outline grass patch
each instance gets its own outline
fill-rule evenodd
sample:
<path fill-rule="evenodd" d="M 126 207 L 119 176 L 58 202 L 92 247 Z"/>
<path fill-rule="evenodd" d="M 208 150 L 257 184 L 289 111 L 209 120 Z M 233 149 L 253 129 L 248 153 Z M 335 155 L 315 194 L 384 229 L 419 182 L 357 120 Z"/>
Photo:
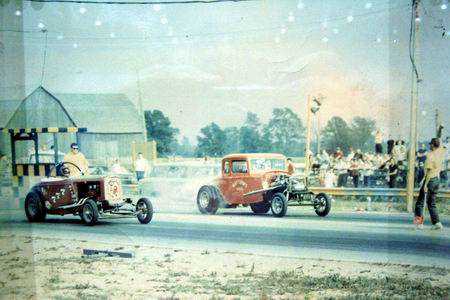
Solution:
<path fill-rule="evenodd" d="M 270 273 L 267 277 L 257 280 L 257 286 L 263 287 L 263 291 L 272 291 L 272 293 L 282 295 L 287 293 L 294 294 L 300 292 L 305 293 L 325 291 L 329 290 L 338 291 L 355 295 L 375 297 L 391 297 L 400 296 L 408 298 L 417 298 L 415 297 L 439 299 L 448 298 L 450 286 L 432 286 L 430 280 L 424 279 L 418 279 L 412 280 L 402 277 L 371 278 L 362 276 L 356 277 L 346 277 L 338 274 L 334 274 L 322 277 L 316 277 L 306 276 L 299 272 L 293 271 L 286 272 L 284 271 L 276 271 Z"/>
<path fill-rule="evenodd" d="M 335 297 L 339 295 L 346 298 L 350 296 L 354 299 L 365 299 L 370 298 L 374 299 L 394 298 L 398 297 L 405 298 L 444 299 L 448 298 L 450 289 L 449 285 L 441 286 L 435 286 L 431 285 L 433 278 L 416 279 L 412 280 L 405 277 L 394 277 L 372 278 L 361 275 L 357 277 L 349 277 L 333 274 L 321 277 L 314 277 L 305 275 L 300 271 L 273 271 L 267 274 L 255 274 L 251 277 L 249 272 L 240 277 L 219 280 L 215 277 L 209 276 L 192 276 L 188 282 L 182 285 L 176 284 L 168 284 L 164 285 L 165 290 L 176 293 L 184 292 L 197 294 L 203 292 L 210 294 L 224 294 L 230 296 L 262 296 L 266 298 L 282 295 L 300 295 L 306 297 L 319 298 Z"/>
<path fill-rule="evenodd" d="M 60 277 L 59 274 L 54 274 L 52 275 L 51 275 L 48 281 L 50 284 L 55 285 L 56 285 L 62 282 Z"/>

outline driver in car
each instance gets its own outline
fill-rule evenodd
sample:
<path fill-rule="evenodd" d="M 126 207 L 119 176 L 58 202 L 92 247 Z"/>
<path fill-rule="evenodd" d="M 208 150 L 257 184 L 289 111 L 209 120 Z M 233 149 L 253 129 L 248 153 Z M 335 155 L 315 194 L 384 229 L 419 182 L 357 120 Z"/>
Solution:
<path fill-rule="evenodd" d="M 71 151 L 64 156 L 64 162 L 68 164 L 64 165 L 69 169 L 70 173 L 68 174 L 71 176 L 79 176 L 83 174 L 86 175 L 88 174 L 88 162 L 84 155 L 79 151 L 79 147 L 76 143 L 72 143 L 71 146 Z M 80 172 L 81 169 L 81 174 Z"/>

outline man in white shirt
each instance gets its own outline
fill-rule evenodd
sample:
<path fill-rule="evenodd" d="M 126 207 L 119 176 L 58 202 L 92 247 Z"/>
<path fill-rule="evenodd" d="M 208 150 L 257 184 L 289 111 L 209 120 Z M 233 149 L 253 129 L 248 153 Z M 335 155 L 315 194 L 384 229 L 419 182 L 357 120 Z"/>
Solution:
<path fill-rule="evenodd" d="M 381 131 L 379 130 L 377 130 L 375 134 L 375 153 L 379 154 L 383 153 L 383 149 L 382 144 L 383 137 Z"/>
<path fill-rule="evenodd" d="M 425 196 L 426 193 L 426 200 L 432 224 L 433 224 L 432 229 L 442 229 L 443 227 L 439 219 L 438 211 L 435 202 L 437 193 L 439 189 L 439 175 L 441 170 L 445 152 L 441 146 L 439 138 L 433 138 L 430 143 L 431 151 L 427 152 L 427 157 L 425 163 L 425 175 L 421 189 L 415 207 L 415 215 L 414 222 L 419 230 L 423 228 L 423 211 Z"/>
<path fill-rule="evenodd" d="M 134 168 L 136 173 L 136 177 L 139 182 L 141 180 L 146 177 L 145 176 L 146 172 L 148 171 L 149 167 L 148 161 L 144 158 L 142 153 L 138 153 L 138 156 L 136 162 L 135 160 Z"/>

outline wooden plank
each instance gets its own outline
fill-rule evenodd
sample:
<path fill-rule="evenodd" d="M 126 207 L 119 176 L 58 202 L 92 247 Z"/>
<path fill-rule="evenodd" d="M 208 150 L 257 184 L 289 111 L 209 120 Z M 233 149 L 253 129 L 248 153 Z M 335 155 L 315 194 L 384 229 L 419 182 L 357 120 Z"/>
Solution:
<path fill-rule="evenodd" d="M 134 253 L 130 252 L 122 252 L 105 250 L 87 249 L 83 249 L 83 255 L 89 256 L 93 256 L 97 255 L 102 256 L 107 255 L 105 256 L 111 257 L 115 256 L 125 258 L 134 258 Z"/>

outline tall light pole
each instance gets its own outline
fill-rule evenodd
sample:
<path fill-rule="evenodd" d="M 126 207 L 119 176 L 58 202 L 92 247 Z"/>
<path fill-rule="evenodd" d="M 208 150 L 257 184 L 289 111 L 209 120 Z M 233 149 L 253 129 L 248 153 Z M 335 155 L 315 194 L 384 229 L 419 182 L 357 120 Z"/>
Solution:
<path fill-rule="evenodd" d="M 316 132 L 317 148 L 317 155 L 321 154 L 320 153 L 320 149 L 321 151 L 320 146 L 320 116 L 318 112 L 316 117 L 317 125 Z"/>
<path fill-rule="evenodd" d="M 311 95 L 308 95 L 307 102 L 307 135 L 306 139 L 305 160 L 305 175 L 307 179 L 308 177 L 310 172 L 311 166 L 311 154 L 310 156 L 311 150 L 312 128 L 312 115 L 317 113 L 320 109 L 320 107 L 324 98 L 320 93 L 318 97 L 311 97 Z"/>
<path fill-rule="evenodd" d="M 416 55 L 416 50 L 418 42 L 418 36 L 420 20 L 419 13 L 419 6 L 420 0 L 413 0 L 413 4 L 411 17 L 410 40 L 410 58 L 412 66 L 411 87 L 410 123 L 410 143 L 408 163 L 407 190 L 407 211 L 412 213 L 413 209 L 414 188 L 415 168 L 415 162 L 417 143 L 417 128 L 418 94 L 418 85 L 421 80 L 418 75 Z"/>

